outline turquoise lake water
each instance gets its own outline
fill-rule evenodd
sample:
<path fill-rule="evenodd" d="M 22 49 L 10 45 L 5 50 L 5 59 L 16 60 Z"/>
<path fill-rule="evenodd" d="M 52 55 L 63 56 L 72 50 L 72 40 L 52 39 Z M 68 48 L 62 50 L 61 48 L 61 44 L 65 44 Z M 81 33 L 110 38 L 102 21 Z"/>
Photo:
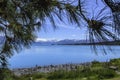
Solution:
<path fill-rule="evenodd" d="M 102 48 L 99 48 L 97 52 L 97 54 L 95 54 L 95 52 L 89 47 L 91 46 L 75 45 L 57 45 L 41 46 L 35 46 L 35 45 L 30 48 L 31 49 L 26 49 L 22 51 L 18 54 L 16 54 L 10 59 L 9 60 L 9 65 L 10 63 L 9 67 L 12 68 L 17 68 L 28 67 L 32 67 L 36 65 L 40 65 L 41 66 L 53 64 L 54 65 L 58 64 L 75 63 L 79 63 L 90 62 L 94 60 L 101 61 L 108 61 L 113 58 L 120 58 L 120 47 L 118 46 L 113 46 L 111 47 L 113 51 L 111 53 L 106 47 L 106 51 L 108 51 L 107 55 L 102 52 L 103 51 Z"/>

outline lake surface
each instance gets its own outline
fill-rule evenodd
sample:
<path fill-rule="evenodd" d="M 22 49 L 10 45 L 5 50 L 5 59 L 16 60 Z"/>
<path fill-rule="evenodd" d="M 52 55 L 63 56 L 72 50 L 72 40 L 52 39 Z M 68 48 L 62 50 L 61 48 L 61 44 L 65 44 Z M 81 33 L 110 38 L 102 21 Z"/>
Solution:
<path fill-rule="evenodd" d="M 18 54 L 15 54 L 9 61 L 9 65 L 10 63 L 9 67 L 12 68 L 17 68 L 28 67 L 32 67 L 36 65 L 40 65 L 41 66 L 53 64 L 54 65 L 58 64 L 75 63 L 79 63 L 90 62 L 94 60 L 101 61 L 108 61 L 113 58 L 120 58 L 120 47 L 118 46 L 112 46 L 113 52 L 111 52 L 107 49 L 105 50 L 109 52 L 106 55 L 101 51 L 103 51 L 102 48 L 98 50 L 98 52 L 96 55 L 95 52 L 91 50 L 90 46 L 76 45 L 57 45 L 41 46 L 37 46 L 33 45 L 30 49 L 26 49 L 22 51 Z"/>

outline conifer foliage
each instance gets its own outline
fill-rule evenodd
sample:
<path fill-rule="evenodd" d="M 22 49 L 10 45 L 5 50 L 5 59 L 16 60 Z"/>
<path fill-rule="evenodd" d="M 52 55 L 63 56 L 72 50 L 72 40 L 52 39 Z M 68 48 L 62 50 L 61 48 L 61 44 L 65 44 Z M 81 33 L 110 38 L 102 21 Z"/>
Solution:
<path fill-rule="evenodd" d="M 114 0 L 101 0 L 107 8 L 110 8 L 111 10 L 112 15 L 105 15 L 101 13 L 107 9 L 105 8 L 101 9 L 97 15 L 92 17 L 93 18 L 88 18 L 86 9 L 83 8 L 88 5 L 83 5 L 90 0 L 0 0 L 0 33 L 1 37 L 0 42 L 1 42 L 0 47 L 0 66 L 3 67 L 7 67 L 7 59 L 14 55 L 14 52 L 19 52 L 22 48 L 26 47 L 30 47 L 31 43 L 35 40 L 36 36 L 35 37 L 35 32 L 38 31 L 47 20 L 51 20 L 50 21 L 54 28 L 56 28 L 56 19 L 57 19 L 62 22 L 64 22 L 64 17 L 71 23 L 76 24 L 82 28 L 87 27 L 87 28 L 89 32 L 89 40 L 92 42 L 97 39 L 97 40 L 102 41 L 108 41 L 110 37 L 110 39 L 117 39 L 118 41 L 118 37 L 114 34 L 120 34 L 120 4 L 119 0 L 118 2 Z M 108 26 L 112 27 L 112 30 L 115 30 L 114 33 L 108 28 Z M 112 21 L 112 24 L 109 24 L 109 21 Z M 83 24 L 88 24 L 85 26 L 81 25 Z M 96 3 L 94 4 L 98 4 L 100 3 Z"/>

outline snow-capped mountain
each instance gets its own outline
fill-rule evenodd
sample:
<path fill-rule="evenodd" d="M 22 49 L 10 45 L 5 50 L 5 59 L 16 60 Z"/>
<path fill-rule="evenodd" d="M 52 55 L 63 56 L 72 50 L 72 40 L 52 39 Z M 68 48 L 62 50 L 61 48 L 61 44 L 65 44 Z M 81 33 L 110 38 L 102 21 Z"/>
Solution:
<path fill-rule="evenodd" d="M 101 45 L 120 45 L 120 41 L 119 40 L 117 41 L 110 41 L 112 40 L 108 41 L 102 41 L 100 42 L 96 40 L 94 43 L 92 43 L 88 40 L 81 40 L 71 39 L 57 40 L 49 40 L 43 39 L 39 39 L 37 40 L 36 40 L 34 44 L 37 45 L 94 45 L 92 44 Z"/>
<path fill-rule="evenodd" d="M 38 40 L 34 43 L 36 44 L 43 45 L 73 45 L 86 44 L 90 42 L 86 40 L 82 40 L 70 39 L 66 39 L 62 40 Z"/>

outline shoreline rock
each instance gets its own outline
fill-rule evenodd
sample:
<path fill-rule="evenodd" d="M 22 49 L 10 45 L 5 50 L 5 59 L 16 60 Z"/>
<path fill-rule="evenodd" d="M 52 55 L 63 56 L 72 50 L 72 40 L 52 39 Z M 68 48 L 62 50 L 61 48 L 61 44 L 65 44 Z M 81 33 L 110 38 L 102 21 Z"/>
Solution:
<path fill-rule="evenodd" d="M 36 65 L 35 67 L 27 68 L 18 68 L 12 69 L 12 72 L 17 76 L 25 75 L 30 74 L 39 73 L 39 72 L 43 73 L 47 73 L 60 70 L 67 70 L 65 71 L 76 70 L 78 67 L 91 66 L 92 63 L 90 62 L 86 62 L 87 63 L 72 64 L 74 63 L 65 64 L 55 65 L 41 66 Z"/>

